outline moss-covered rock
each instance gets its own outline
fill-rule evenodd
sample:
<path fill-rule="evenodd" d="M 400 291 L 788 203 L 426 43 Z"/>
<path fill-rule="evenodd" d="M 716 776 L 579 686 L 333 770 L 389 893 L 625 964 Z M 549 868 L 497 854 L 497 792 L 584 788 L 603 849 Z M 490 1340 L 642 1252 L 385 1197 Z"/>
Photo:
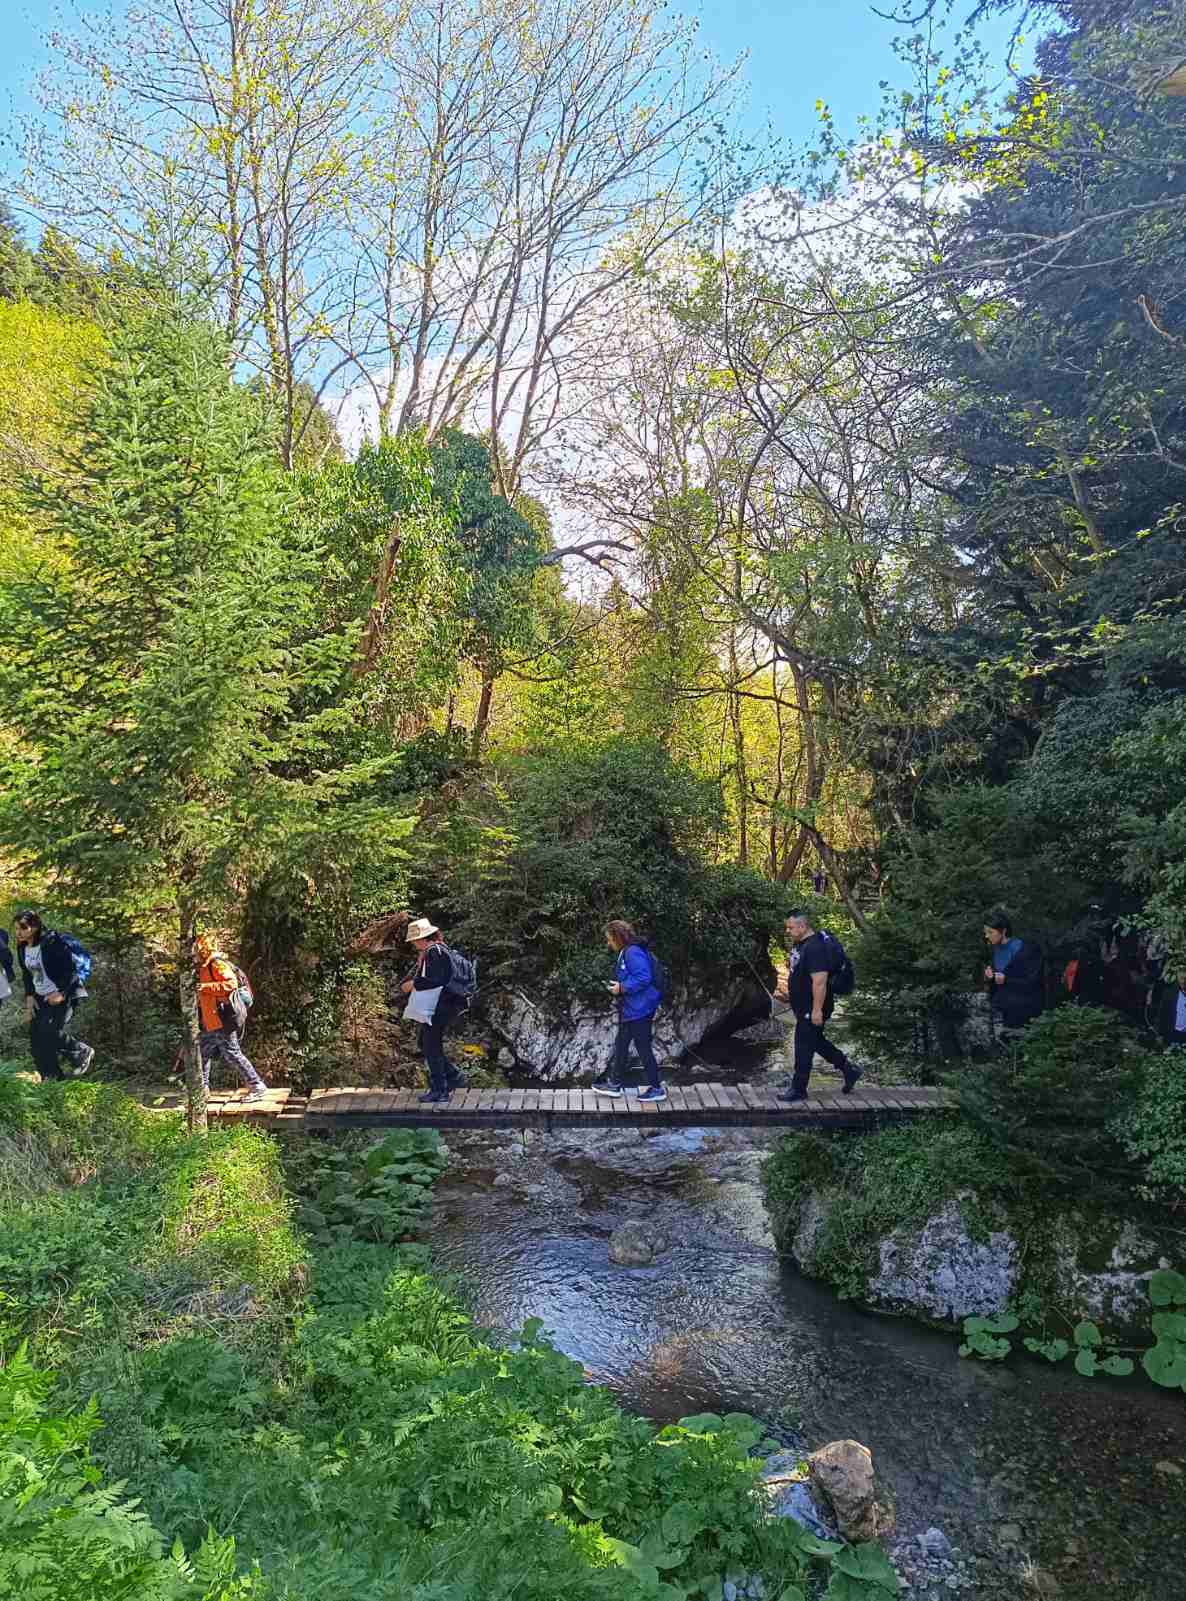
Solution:
<path fill-rule="evenodd" d="M 787 1137 L 767 1162 L 763 1178 L 777 1246 L 807 1274 L 827 1281 L 842 1295 L 882 1310 L 953 1328 L 967 1316 L 990 1316 L 1010 1307 L 1019 1311 L 1027 1327 L 1068 1329 L 1084 1318 L 1121 1337 L 1148 1325 L 1147 1279 L 1159 1267 L 1173 1265 L 1177 1239 L 1135 1202 L 1133 1214 L 1063 1202 L 1017 1185 L 977 1134 L 954 1121 L 943 1127 L 930 1123 L 854 1138 Z"/>

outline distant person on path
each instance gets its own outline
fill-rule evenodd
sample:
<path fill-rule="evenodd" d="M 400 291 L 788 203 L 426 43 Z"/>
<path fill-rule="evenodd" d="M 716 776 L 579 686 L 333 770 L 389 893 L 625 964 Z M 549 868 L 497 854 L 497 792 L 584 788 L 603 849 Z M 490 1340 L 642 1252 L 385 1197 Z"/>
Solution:
<path fill-rule="evenodd" d="M 208 1092 L 212 1061 L 218 1056 L 235 1067 L 248 1088 L 246 1102 L 256 1102 L 265 1095 L 267 1087 L 243 1049 L 241 1039 L 242 1022 L 235 1015 L 233 998 L 241 986 L 235 967 L 206 934 L 194 940 L 193 953 L 195 965 L 200 1022 L 199 1044 L 203 1081 Z"/>
<path fill-rule="evenodd" d="M 1176 1047 L 1186 1050 L 1186 964 L 1176 973 L 1176 983 L 1163 985 L 1156 1004 L 1155 1024 L 1158 1035 L 1167 1047 Z"/>
<path fill-rule="evenodd" d="M 619 998 L 620 1013 L 612 1069 L 591 1086 L 596 1093 L 619 1097 L 627 1092 L 624 1080 L 631 1044 L 647 1074 L 648 1084 L 637 1092 L 637 1099 L 650 1102 L 666 1100 L 666 1089 L 661 1079 L 653 1048 L 653 1021 L 663 999 L 650 954 L 629 922 L 614 919 L 605 928 L 606 945 L 617 955 L 616 980 L 610 987 L 610 992 Z"/>
<path fill-rule="evenodd" d="M 990 1006 L 1000 1023 L 1003 1040 L 1007 1041 L 1041 1013 L 1044 1007 L 1043 958 L 1040 945 L 1014 936 L 1008 913 L 997 909 L 986 916 L 984 927 L 984 936 L 990 948 L 990 961 L 984 970 L 984 977 L 989 986 Z"/>
<path fill-rule="evenodd" d="M 447 1104 L 453 1091 L 465 1086 L 465 1075 L 452 1064 L 445 1053 L 444 1036 L 447 1029 L 468 1007 L 468 998 L 453 987 L 456 971 L 453 956 L 440 930 L 426 917 L 408 922 L 405 938 L 418 952 L 417 965 L 400 986 L 404 994 L 440 990 L 431 1021 L 420 1023 L 419 1042 L 429 1079 L 428 1092 L 420 1097 L 421 1102 L 429 1104 Z"/>
<path fill-rule="evenodd" d="M 66 1079 L 59 1062 L 63 1057 L 72 1065 L 74 1077 L 86 1073 L 96 1055 L 93 1047 L 69 1034 L 69 1027 L 87 993 L 75 960 L 75 952 L 85 956 L 81 947 L 60 932 L 45 927 L 36 911 L 19 912 L 14 925 L 18 948 L 18 956 L 26 997 L 26 1016 L 30 1026 L 30 1046 L 35 1066 L 42 1079 Z"/>
<path fill-rule="evenodd" d="M 837 945 L 827 934 L 814 929 L 806 911 L 791 911 L 785 924 L 790 962 L 787 986 L 788 1000 L 796 1020 L 793 1041 L 793 1076 L 789 1088 L 778 1092 L 779 1098 L 795 1103 L 806 1099 L 815 1055 L 819 1054 L 843 1075 L 843 1094 L 851 1093 L 862 1073 L 837 1046 L 827 1039 L 823 1031 L 834 1009 L 834 996 L 831 980 L 836 967 Z"/>

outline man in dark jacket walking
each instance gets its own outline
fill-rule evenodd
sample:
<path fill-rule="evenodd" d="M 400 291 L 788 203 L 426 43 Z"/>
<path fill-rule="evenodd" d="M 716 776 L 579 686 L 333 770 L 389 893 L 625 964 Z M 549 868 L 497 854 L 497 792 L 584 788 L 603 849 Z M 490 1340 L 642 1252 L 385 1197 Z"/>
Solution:
<path fill-rule="evenodd" d="M 839 1048 L 825 1037 L 824 1029 L 833 1012 L 834 1002 L 831 981 L 835 966 L 835 943 L 824 933 L 814 930 L 807 913 L 793 910 L 785 922 L 790 962 L 787 988 L 789 1002 L 795 1017 L 793 1078 L 789 1089 L 778 1092 L 780 1098 L 794 1103 L 806 1100 L 814 1058 L 817 1053 L 842 1073 L 844 1094 L 851 1093 L 862 1074 Z"/>
<path fill-rule="evenodd" d="M 31 910 L 18 914 L 14 927 L 18 945 L 18 956 L 26 997 L 26 1015 L 29 1022 L 31 1050 L 35 1065 L 42 1079 L 65 1079 L 59 1063 L 60 1057 L 70 1061 L 75 1077 L 88 1071 L 95 1054 L 94 1048 L 67 1032 L 86 993 L 77 975 L 71 948 L 61 933 L 44 927 L 39 915 Z"/>
<path fill-rule="evenodd" d="M 1002 1037 L 1006 1042 L 1042 1012 L 1044 1004 L 1043 959 L 1041 946 L 1014 936 L 1008 914 L 997 909 L 985 918 L 984 936 L 990 948 L 990 961 L 984 970 L 984 977 L 990 988 L 990 1005 L 1000 1024 Z"/>
<path fill-rule="evenodd" d="M 419 1041 L 429 1078 L 429 1089 L 419 1100 L 430 1105 L 448 1103 L 452 1091 L 465 1085 L 465 1076 L 449 1061 L 444 1048 L 444 1033 L 452 1022 L 467 1009 L 468 999 L 449 990 L 453 969 L 448 947 L 439 929 L 425 917 L 408 922 L 406 937 L 419 954 L 416 966 L 400 987 L 405 994 L 435 990 L 440 991 L 431 1020 L 420 1024 Z"/>

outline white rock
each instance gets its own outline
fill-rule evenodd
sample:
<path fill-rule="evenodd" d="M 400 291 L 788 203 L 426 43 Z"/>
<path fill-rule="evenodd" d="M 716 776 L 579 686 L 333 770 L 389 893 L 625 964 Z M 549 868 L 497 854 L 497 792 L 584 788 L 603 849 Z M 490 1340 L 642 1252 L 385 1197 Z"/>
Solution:
<path fill-rule="evenodd" d="M 964 1223 L 957 1198 L 919 1228 L 897 1231 L 879 1243 L 879 1269 L 868 1285 L 868 1300 L 894 1310 L 920 1311 L 937 1320 L 955 1323 L 969 1316 L 987 1316 L 1004 1310 L 1014 1294 L 1020 1266 L 1017 1242 L 1006 1232 L 992 1232 L 985 1242 L 973 1239 Z"/>
<path fill-rule="evenodd" d="M 545 1081 L 568 1077 L 587 1078 L 597 1077 L 608 1067 L 615 1043 L 618 1020 L 616 1008 L 570 1008 L 559 1012 L 544 1008 L 521 991 L 500 991 L 485 1000 L 485 1012 L 490 1025 L 512 1051 L 517 1064 Z M 654 1038 L 657 1058 L 676 1055 L 688 1044 L 695 1045 L 710 1025 L 733 1009 L 734 997 L 730 996 L 712 1005 L 696 1006 L 677 1000 L 673 1008 L 664 1008 L 657 1014 Z"/>

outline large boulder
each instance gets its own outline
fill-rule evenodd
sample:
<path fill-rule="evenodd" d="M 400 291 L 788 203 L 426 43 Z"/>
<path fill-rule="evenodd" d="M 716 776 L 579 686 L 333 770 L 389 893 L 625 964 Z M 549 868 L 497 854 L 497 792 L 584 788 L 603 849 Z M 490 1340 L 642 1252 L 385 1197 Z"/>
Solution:
<path fill-rule="evenodd" d="M 1164 1252 L 1164 1246 L 1130 1220 L 1107 1216 L 1094 1218 L 1078 1213 L 1060 1215 L 1051 1229 L 1053 1280 L 1060 1301 L 1075 1309 L 1076 1314 L 1119 1333 L 1146 1331 L 1151 1313 L 1146 1283 L 1155 1271 L 1180 1265 Z"/>
<path fill-rule="evenodd" d="M 652 1225 L 639 1220 L 627 1220 L 614 1231 L 609 1242 L 609 1257 L 611 1262 L 624 1266 L 647 1266 L 652 1264 L 666 1247 L 667 1241 Z"/>
<path fill-rule="evenodd" d="M 1173 1236 L 1157 1237 L 1157 1231 L 1118 1215 L 1069 1209 L 1046 1214 L 1037 1228 L 1031 1215 L 997 1212 L 997 1228 L 985 1229 L 984 1218 L 994 1210 L 970 1189 L 955 1195 L 920 1224 L 904 1225 L 880 1238 L 855 1242 L 844 1260 L 848 1270 L 868 1262 L 861 1300 L 877 1309 L 956 1327 L 968 1316 L 992 1316 L 1020 1303 L 1028 1291 L 1054 1303 L 1073 1323 L 1086 1318 L 1117 1338 L 1147 1330 L 1150 1310 L 1146 1281 L 1160 1268 L 1178 1267 L 1182 1258 Z M 826 1184 L 804 1190 L 791 1214 L 777 1218 L 780 1240 L 804 1273 L 834 1277 L 837 1240 L 828 1226 L 842 1193 Z"/>
<path fill-rule="evenodd" d="M 992 1232 L 983 1240 L 973 1238 L 963 1218 L 959 1200 L 954 1199 L 917 1229 L 898 1230 L 879 1243 L 879 1269 L 869 1284 L 869 1300 L 889 1310 L 919 1312 L 936 1321 L 954 1324 L 969 1316 L 989 1316 L 1003 1310 L 1014 1295 L 1019 1273 L 1019 1252 L 1016 1240 L 1006 1232 Z"/>
<path fill-rule="evenodd" d="M 807 1457 L 810 1486 L 833 1511 L 840 1534 L 847 1540 L 854 1542 L 872 1541 L 892 1532 L 894 1519 L 891 1510 L 879 1500 L 871 1453 L 864 1445 L 852 1440 L 833 1441 Z"/>
<path fill-rule="evenodd" d="M 606 1070 L 612 1058 L 618 1023 L 616 1007 L 595 1008 L 576 1005 L 563 1010 L 550 1009 L 518 989 L 494 992 L 484 1003 L 486 1018 L 494 1032 L 510 1047 L 520 1068 L 543 1080 L 597 1077 Z M 680 997 L 657 1014 L 654 1038 L 657 1059 L 678 1056 L 685 1048 L 698 1044 L 713 1023 L 735 1010 L 732 997 L 703 1003 Z"/>

